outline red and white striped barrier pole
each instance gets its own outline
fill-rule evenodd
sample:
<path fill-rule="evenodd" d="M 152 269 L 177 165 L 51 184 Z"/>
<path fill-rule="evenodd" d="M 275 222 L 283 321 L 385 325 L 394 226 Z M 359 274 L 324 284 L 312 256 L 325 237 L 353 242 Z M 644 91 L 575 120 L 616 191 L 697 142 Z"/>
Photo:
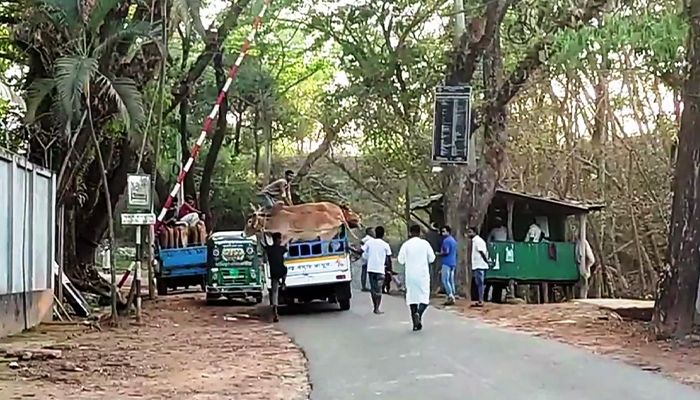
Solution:
<path fill-rule="evenodd" d="M 245 40 L 238 57 L 231 69 L 228 78 L 223 87 L 217 99 L 216 105 L 206 119 L 203 128 L 195 145 L 192 149 L 188 160 L 178 176 L 176 183 L 165 202 L 162 209 L 157 218 L 155 229 L 157 230 L 162 222 L 164 217 L 174 198 L 178 193 L 186 176 L 193 164 L 211 128 L 213 122 L 217 117 L 222 103 L 225 98 L 230 87 L 237 74 L 240 67 L 250 47 L 255 35 L 261 24 L 265 13 L 271 4 L 271 0 L 265 0 L 259 13 L 256 17 L 252 25 L 252 30 Z"/>

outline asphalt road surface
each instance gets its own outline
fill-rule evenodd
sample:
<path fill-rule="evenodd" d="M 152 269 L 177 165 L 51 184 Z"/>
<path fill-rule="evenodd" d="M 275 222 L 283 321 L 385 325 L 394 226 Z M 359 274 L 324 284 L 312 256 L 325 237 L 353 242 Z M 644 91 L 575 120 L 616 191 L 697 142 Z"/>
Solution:
<path fill-rule="evenodd" d="M 384 315 L 372 315 L 369 294 L 355 291 L 351 310 L 344 312 L 321 304 L 287 310 L 282 314 L 280 327 L 289 333 L 305 351 L 310 363 L 310 375 L 312 386 L 311 400 L 384 399 L 408 400 L 495 399 L 551 400 L 699 400 L 700 392 L 660 376 L 559 343 L 490 326 L 430 307 L 424 318 L 424 329 L 419 332 L 412 332 L 405 300 L 401 298 L 383 296 Z"/>

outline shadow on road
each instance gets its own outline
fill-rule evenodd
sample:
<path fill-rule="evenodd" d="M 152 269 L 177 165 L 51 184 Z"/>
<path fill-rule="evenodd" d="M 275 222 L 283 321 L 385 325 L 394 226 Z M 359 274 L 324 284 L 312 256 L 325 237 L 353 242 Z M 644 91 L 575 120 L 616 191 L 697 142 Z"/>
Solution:
<path fill-rule="evenodd" d="M 341 311 L 338 305 L 325 302 L 311 302 L 311 303 L 288 305 L 281 306 L 278 313 L 282 316 L 305 315 L 339 312 Z"/>

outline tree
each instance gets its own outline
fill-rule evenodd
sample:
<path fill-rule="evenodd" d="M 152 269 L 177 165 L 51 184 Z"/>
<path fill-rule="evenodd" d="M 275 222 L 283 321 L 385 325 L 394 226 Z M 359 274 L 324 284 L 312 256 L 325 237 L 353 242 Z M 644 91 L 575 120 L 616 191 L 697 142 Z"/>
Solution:
<path fill-rule="evenodd" d="M 523 15 L 534 14 L 543 25 L 537 27 L 539 39 L 525 48 L 524 55 L 516 61 L 514 66 L 503 80 L 500 63 L 499 34 L 509 27 L 503 21 L 514 2 L 510 0 L 488 1 L 483 4 L 484 14 L 471 17 L 471 29 L 458 40 L 451 58 L 447 80 L 448 84 L 472 84 L 479 60 L 484 57 L 484 74 L 489 85 L 481 109 L 476 111 L 476 122 L 472 123 L 473 132 L 478 124 L 483 127 L 483 143 L 476 167 L 452 167 L 445 169 L 448 183 L 444 198 L 445 215 L 448 223 L 452 226 L 457 237 L 466 239 L 466 226 L 480 227 L 503 173 L 508 138 L 506 133 L 507 119 L 507 106 L 548 60 L 552 54 L 552 49 L 558 35 L 569 29 L 578 29 L 599 15 L 607 0 L 589 0 L 575 6 L 562 7 L 549 3 L 538 3 L 538 7 L 533 10 L 527 5 L 518 3 L 519 7 L 513 11 Z M 470 266 L 467 247 L 460 250 L 461 265 Z M 468 281 L 468 272 L 459 275 L 463 293 L 468 294 L 464 287 Z M 544 19 L 542 15 L 553 15 L 552 20 Z M 513 24 L 519 24 L 519 21 L 505 21 Z"/>
<path fill-rule="evenodd" d="M 26 122 L 15 134 L 29 141 L 29 159 L 56 172 L 58 176 L 57 205 L 66 207 L 65 272 L 80 289 L 107 295 L 110 289 L 93 267 L 95 250 L 104 236 L 109 224 L 109 209 L 114 209 L 126 187 L 126 177 L 136 166 L 145 116 L 141 90 L 156 77 L 159 64 L 164 60 L 162 36 L 169 24 L 163 15 L 164 7 L 162 2 L 133 4 L 116 0 L 93 2 L 74 2 L 62 0 L 29 1 L 12 28 L 14 33 L 11 45 L 19 56 L 12 61 L 28 67 L 21 83 L 24 88 L 27 106 Z M 154 158 L 150 155 L 143 162 L 145 172 L 153 171 Z"/>
<path fill-rule="evenodd" d="M 700 99 L 697 95 L 700 91 L 700 1 L 686 1 L 689 28 L 687 54 L 688 73 L 683 86 L 682 94 L 684 107 L 682 114 L 673 190 L 673 202 L 670 226 L 670 267 L 663 272 L 658 287 L 658 296 L 655 306 L 655 325 L 657 336 L 663 338 L 682 338 L 692 329 L 693 321 L 696 311 L 696 302 L 700 277 L 700 191 L 700 137 L 698 133 L 700 126 Z"/>

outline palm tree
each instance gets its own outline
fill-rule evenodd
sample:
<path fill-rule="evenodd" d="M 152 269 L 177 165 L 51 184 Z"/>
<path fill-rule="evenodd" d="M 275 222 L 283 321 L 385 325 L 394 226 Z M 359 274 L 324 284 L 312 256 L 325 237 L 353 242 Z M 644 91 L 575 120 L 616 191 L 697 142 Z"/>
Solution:
<path fill-rule="evenodd" d="M 142 3 L 135 6 L 121 0 L 30 0 L 23 21 L 14 27 L 16 45 L 27 54 L 25 131 L 30 138 L 30 157 L 59 173 L 57 204 L 66 205 L 66 232 L 76 232 L 65 236 L 66 273 L 81 289 L 108 295 L 111 287 L 102 280 L 93 268 L 94 252 L 109 224 L 111 232 L 111 212 L 124 189 L 127 172 L 134 171 L 132 142 L 141 132 L 144 120 L 144 103 L 141 88 L 155 77 L 159 63 L 163 61 L 161 30 L 163 23 L 161 9 L 150 10 Z M 54 143 L 48 152 L 44 146 L 45 142 Z"/>
<path fill-rule="evenodd" d="M 112 63 L 114 47 L 119 47 L 131 54 L 144 44 L 146 40 L 154 38 L 156 33 L 150 23 L 143 21 L 132 22 L 110 21 L 109 17 L 120 5 L 120 0 L 84 1 L 81 8 L 77 1 L 63 0 L 39 0 L 36 7 L 50 20 L 54 32 L 65 39 L 65 45 L 54 50 L 58 56 L 46 66 L 49 76 L 35 79 L 27 89 L 27 122 L 33 122 L 42 103 L 50 97 L 53 104 L 52 113 L 61 122 L 60 129 L 69 135 L 76 128 L 75 121 L 80 121 L 77 131 L 82 129 L 89 109 L 88 105 L 106 100 L 109 108 L 116 109 L 115 118 L 124 123 L 127 131 L 137 132 L 144 117 L 143 100 L 136 83 L 131 77 L 121 76 Z"/>

